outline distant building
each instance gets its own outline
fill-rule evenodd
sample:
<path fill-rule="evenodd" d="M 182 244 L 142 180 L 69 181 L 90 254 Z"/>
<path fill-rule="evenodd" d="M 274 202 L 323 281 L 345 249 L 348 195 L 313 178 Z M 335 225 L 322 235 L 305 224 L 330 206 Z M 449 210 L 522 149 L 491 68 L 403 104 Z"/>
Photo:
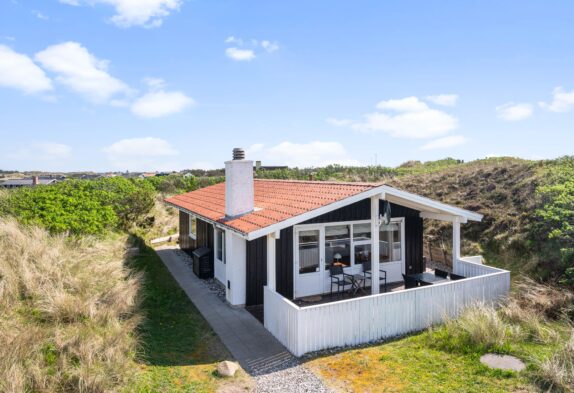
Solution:
<path fill-rule="evenodd" d="M 48 185 L 57 183 L 60 179 L 52 178 L 44 178 L 35 177 L 27 179 L 13 179 L 0 182 L 0 187 L 7 188 L 33 187 L 39 185 Z"/>
<path fill-rule="evenodd" d="M 269 171 L 276 170 L 281 170 L 288 169 L 288 166 L 263 166 L 261 162 L 262 161 L 256 161 L 254 169 L 257 170 Z"/>

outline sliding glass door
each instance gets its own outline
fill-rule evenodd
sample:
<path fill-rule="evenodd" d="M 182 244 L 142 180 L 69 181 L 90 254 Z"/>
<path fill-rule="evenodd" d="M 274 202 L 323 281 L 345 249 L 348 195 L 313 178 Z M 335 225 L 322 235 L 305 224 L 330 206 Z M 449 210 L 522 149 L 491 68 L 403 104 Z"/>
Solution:
<path fill-rule="evenodd" d="M 324 229 L 321 227 L 307 227 L 304 229 L 299 229 L 295 231 L 295 248 L 294 252 L 295 266 L 295 281 L 294 296 L 297 298 L 320 293 L 323 285 L 324 257 Z"/>

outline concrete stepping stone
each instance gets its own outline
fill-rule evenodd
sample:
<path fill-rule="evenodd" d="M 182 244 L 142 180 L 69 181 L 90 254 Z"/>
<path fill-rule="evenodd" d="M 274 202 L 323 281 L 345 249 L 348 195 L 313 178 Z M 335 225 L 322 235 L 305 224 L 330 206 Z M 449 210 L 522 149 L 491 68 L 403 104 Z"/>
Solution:
<path fill-rule="evenodd" d="M 489 353 L 484 355 L 480 357 L 480 362 L 491 368 L 496 369 L 509 370 L 519 372 L 525 369 L 525 365 L 523 361 L 514 356 Z"/>

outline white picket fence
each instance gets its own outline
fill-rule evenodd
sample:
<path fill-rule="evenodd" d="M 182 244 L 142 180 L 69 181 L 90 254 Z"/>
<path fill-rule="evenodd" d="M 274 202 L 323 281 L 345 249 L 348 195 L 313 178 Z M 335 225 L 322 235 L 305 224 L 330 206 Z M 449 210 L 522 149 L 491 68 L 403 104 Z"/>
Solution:
<path fill-rule="evenodd" d="M 446 318 L 456 316 L 461 309 L 475 301 L 494 302 L 508 295 L 510 283 L 510 275 L 508 271 L 458 259 L 455 265 L 455 273 L 469 278 L 446 282 L 418 288 L 351 299 L 305 307 L 300 307 L 269 288 L 265 287 L 264 294 L 264 318 L 265 326 L 293 355 L 300 356 L 306 353 L 329 348 L 365 343 L 381 339 L 393 337 L 420 330 L 442 321 Z"/>

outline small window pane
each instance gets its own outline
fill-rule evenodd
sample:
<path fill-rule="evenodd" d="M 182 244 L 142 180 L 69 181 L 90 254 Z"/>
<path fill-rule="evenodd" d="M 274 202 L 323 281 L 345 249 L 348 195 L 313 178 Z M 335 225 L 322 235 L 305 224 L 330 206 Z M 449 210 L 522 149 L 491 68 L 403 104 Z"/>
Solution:
<path fill-rule="evenodd" d="M 366 223 L 362 224 L 355 224 L 353 227 L 353 235 L 354 241 L 361 241 L 370 240 L 371 238 L 371 224 L 369 223 Z"/>
<path fill-rule="evenodd" d="M 319 255 L 319 230 L 299 231 L 299 251 L 299 274 L 311 273 L 319 271 L 320 260 Z"/>
<path fill-rule="evenodd" d="M 400 261 L 402 256 L 401 255 L 402 246 L 401 241 L 401 223 L 390 223 L 390 224 L 381 226 L 379 244 L 380 262 L 389 262 Z"/>
<path fill-rule="evenodd" d="M 192 238 L 196 238 L 197 232 L 197 218 L 194 216 L 190 216 L 190 235 Z"/>
<path fill-rule="evenodd" d="M 371 244 L 365 244 L 363 245 L 356 245 L 355 248 L 355 265 L 362 264 L 362 263 L 367 262 L 371 260 Z"/>
<path fill-rule="evenodd" d="M 217 229 L 216 232 L 216 258 L 221 261 L 225 263 L 225 233 L 223 230 Z"/>
<path fill-rule="evenodd" d="M 325 269 L 329 271 L 331 264 L 336 264 L 339 266 L 346 267 L 351 265 L 350 234 L 350 225 L 340 225 L 336 226 L 327 226 L 325 229 Z"/>

